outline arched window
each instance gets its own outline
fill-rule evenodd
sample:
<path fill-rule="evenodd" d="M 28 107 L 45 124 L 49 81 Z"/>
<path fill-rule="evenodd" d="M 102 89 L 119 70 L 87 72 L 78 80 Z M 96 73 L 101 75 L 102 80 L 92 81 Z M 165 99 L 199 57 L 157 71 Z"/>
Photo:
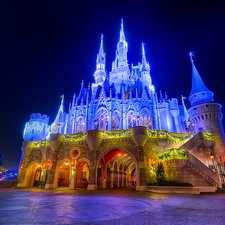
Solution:
<path fill-rule="evenodd" d="M 77 127 L 76 132 L 79 133 L 84 132 L 84 118 L 82 117 L 78 117 L 76 124 L 77 123 L 76 129 Z"/>
<path fill-rule="evenodd" d="M 128 129 L 132 128 L 132 127 L 136 126 L 137 123 L 136 118 L 137 120 L 136 113 L 133 111 L 129 111 L 128 114 L 127 118 L 128 124 Z"/>
<path fill-rule="evenodd" d="M 96 119 L 94 123 L 95 123 L 95 125 L 96 129 L 106 131 L 104 130 L 108 130 L 108 124 L 109 116 L 108 111 L 104 108 L 100 108 L 97 112 Z"/>
<path fill-rule="evenodd" d="M 146 108 L 143 108 L 140 113 L 140 125 L 145 126 L 149 129 L 152 129 L 152 121 L 151 117 L 150 110 Z"/>
<path fill-rule="evenodd" d="M 118 111 L 114 111 L 112 115 L 112 130 L 119 130 L 120 128 L 120 113 Z"/>

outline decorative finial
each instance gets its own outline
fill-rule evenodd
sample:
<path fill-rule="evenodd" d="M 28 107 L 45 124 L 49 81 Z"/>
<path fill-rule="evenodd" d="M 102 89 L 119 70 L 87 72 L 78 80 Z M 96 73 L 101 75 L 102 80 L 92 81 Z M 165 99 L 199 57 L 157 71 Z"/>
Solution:
<path fill-rule="evenodd" d="M 101 36 L 100 48 L 99 52 L 103 52 L 103 39 L 104 35 L 102 33 Z"/>
<path fill-rule="evenodd" d="M 195 52 L 190 51 L 188 55 L 192 64 L 194 61 L 193 62 L 193 57 L 195 57 L 194 53 L 195 55 Z"/>
<path fill-rule="evenodd" d="M 123 29 L 123 17 L 121 20 L 121 29 Z"/>
<path fill-rule="evenodd" d="M 64 98 L 64 94 L 60 96 L 61 100 L 61 104 L 63 104 Z"/>

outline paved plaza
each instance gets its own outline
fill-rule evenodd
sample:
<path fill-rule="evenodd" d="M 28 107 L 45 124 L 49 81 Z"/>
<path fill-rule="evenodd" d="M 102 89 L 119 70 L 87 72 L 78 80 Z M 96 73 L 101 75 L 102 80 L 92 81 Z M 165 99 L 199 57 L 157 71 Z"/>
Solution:
<path fill-rule="evenodd" d="M 37 189 L 15 188 L 0 188 L 0 224 L 8 225 L 51 224 L 81 224 L 112 225 L 116 224 L 135 225 L 143 225 L 147 224 L 158 225 L 197 225 L 201 224 L 208 225 L 225 225 L 225 193 L 220 193 L 197 195 L 171 194 L 158 194 L 147 192 L 138 192 L 132 189 L 105 189 L 93 191 L 89 191 L 81 189 L 76 190 L 60 189 L 53 190 Z"/>

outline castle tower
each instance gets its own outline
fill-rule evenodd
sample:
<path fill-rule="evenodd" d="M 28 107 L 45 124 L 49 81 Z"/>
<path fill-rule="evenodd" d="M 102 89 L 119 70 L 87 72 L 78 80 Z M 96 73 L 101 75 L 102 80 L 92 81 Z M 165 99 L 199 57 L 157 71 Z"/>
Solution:
<path fill-rule="evenodd" d="M 123 18 L 121 21 L 120 37 L 119 41 L 117 45 L 118 59 L 118 67 L 127 66 L 127 59 L 128 45 L 125 39 L 125 36 L 123 26 Z"/>
<path fill-rule="evenodd" d="M 116 94 L 119 94 L 121 91 L 121 83 L 124 83 L 125 85 L 125 89 L 127 88 L 128 84 L 129 82 L 130 84 L 129 76 L 130 78 L 130 70 L 129 68 L 127 59 L 128 45 L 125 39 L 125 37 L 123 25 L 123 18 L 121 21 L 121 25 L 119 41 L 117 45 L 116 57 L 114 62 L 112 64 L 112 70 L 109 75 L 110 79 L 110 84 L 114 83 L 116 91 Z"/>
<path fill-rule="evenodd" d="M 97 86 L 102 84 L 105 80 L 106 76 L 105 66 L 106 62 L 106 55 L 103 48 L 103 33 L 101 36 L 101 40 L 99 52 L 97 55 L 96 64 L 96 70 L 94 74 L 94 76 L 95 82 Z"/>
<path fill-rule="evenodd" d="M 144 85 L 145 86 L 150 87 L 152 83 L 150 75 L 150 66 L 146 59 L 145 52 L 144 43 L 142 43 L 142 58 L 141 73 L 141 80 Z"/>
<path fill-rule="evenodd" d="M 224 131 L 222 125 L 222 119 L 223 115 L 221 110 L 222 106 L 219 104 L 214 102 L 213 97 L 213 92 L 208 89 L 205 85 L 200 76 L 194 64 L 193 58 L 193 54 L 191 51 L 189 54 L 192 66 L 192 88 L 191 92 L 189 96 L 189 100 L 192 106 L 188 109 L 189 119 L 193 126 L 193 130 L 195 133 L 202 132 L 212 132 L 216 140 L 215 147 L 215 154 L 217 157 L 224 156 L 225 153 L 224 148 Z"/>
<path fill-rule="evenodd" d="M 26 141 L 38 141 L 45 140 L 49 132 L 50 126 L 49 128 L 48 122 L 49 124 L 49 117 L 46 115 L 38 113 L 34 114 L 31 114 L 29 122 L 27 122 L 24 129 L 23 138 Z"/>

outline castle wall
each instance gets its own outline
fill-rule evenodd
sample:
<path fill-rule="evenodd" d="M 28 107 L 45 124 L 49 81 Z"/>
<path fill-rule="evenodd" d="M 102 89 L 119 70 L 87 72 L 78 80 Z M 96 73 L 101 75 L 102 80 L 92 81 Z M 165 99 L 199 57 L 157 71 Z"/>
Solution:
<path fill-rule="evenodd" d="M 165 172 L 166 174 L 166 179 L 169 181 L 173 181 L 175 180 L 181 182 L 186 182 L 190 183 L 194 186 L 212 186 L 212 184 L 210 183 L 196 172 L 190 167 L 188 166 L 187 161 L 189 160 L 184 160 L 179 159 L 175 160 L 169 160 L 163 163 Z"/>

